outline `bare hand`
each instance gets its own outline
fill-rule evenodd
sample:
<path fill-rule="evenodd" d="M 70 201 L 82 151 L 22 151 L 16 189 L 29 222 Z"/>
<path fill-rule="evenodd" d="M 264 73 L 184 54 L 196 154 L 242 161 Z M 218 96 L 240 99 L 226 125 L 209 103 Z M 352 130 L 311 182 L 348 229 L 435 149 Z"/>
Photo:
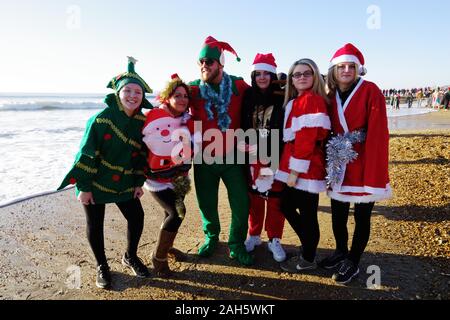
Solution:
<path fill-rule="evenodd" d="M 290 187 L 295 187 L 297 183 L 298 175 L 296 173 L 292 173 L 288 176 L 287 185 Z"/>
<path fill-rule="evenodd" d="M 142 188 L 141 187 L 137 187 L 136 189 L 135 187 L 134 198 L 136 199 L 140 199 L 144 194 L 144 192 Z"/>
<path fill-rule="evenodd" d="M 237 149 L 241 152 L 245 153 L 247 150 L 247 148 L 246 150 L 247 146 L 245 142 L 243 141 L 239 141 L 237 145 Z"/>
<path fill-rule="evenodd" d="M 249 145 L 247 144 L 243 141 L 239 141 L 237 145 L 237 149 L 241 152 L 246 153 L 247 151 L 250 155 L 255 156 L 257 155 L 257 145 Z"/>
<path fill-rule="evenodd" d="M 84 205 L 95 205 L 95 204 L 92 192 L 83 192 L 81 191 L 78 196 L 78 201 L 79 201 Z"/>
<path fill-rule="evenodd" d="M 248 151 L 251 156 L 255 156 L 257 155 L 257 151 L 258 149 L 256 144 L 254 145 L 249 145 L 248 147 Z"/>

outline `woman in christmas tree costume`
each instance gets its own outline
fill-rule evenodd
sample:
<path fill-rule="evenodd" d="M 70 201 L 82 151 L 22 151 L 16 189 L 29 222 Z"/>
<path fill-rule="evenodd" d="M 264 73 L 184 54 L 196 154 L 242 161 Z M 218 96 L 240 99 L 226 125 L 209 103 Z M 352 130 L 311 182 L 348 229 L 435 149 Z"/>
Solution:
<path fill-rule="evenodd" d="M 122 263 L 131 269 L 137 277 L 148 277 L 149 273 L 147 268 L 137 256 L 137 250 L 144 223 L 144 213 L 140 200 L 143 193 L 142 187 L 145 181 L 146 149 L 142 141 L 142 130 L 146 117 L 142 114 L 141 108 L 152 108 L 151 104 L 145 99 L 145 92 L 153 92 L 146 83 L 135 71 L 135 59 L 129 56 L 128 72 L 123 73 L 109 81 L 108 88 L 114 89 L 114 93 L 107 95 L 104 101 L 107 107 L 89 119 L 80 147 L 73 166 L 58 189 L 62 189 L 68 185 L 75 185 L 78 199 L 82 204 L 86 215 L 87 223 L 87 237 L 97 263 L 97 274 L 96 285 L 101 288 L 111 287 L 111 277 L 104 247 L 104 228 L 105 204 L 110 203 L 116 204 L 128 222 L 127 241 L 127 249 L 122 258 Z"/>
<path fill-rule="evenodd" d="M 368 242 L 370 234 L 370 220 L 375 201 L 389 198 L 391 194 L 388 171 L 388 154 L 389 136 L 387 120 L 385 98 L 380 90 L 374 83 L 365 80 L 360 77 L 366 74 L 364 56 L 353 44 L 347 44 L 336 52 L 331 61 L 327 81 L 331 103 L 330 114 L 333 136 L 327 146 L 327 182 L 329 186 L 328 194 L 331 199 L 332 222 L 334 235 L 336 242 L 336 249 L 334 253 L 320 262 L 319 265 L 327 269 L 339 268 L 333 277 L 336 282 L 346 284 L 359 274 L 359 262 Z M 347 225 L 350 203 L 354 203 L 355 229 L 350 253 L 348 249 L 348 234 Z"/>
<path fill-rule="evenodd" d="M 172 247 L 179 228 L 186 214 L 186 209 L 183 202 L 186 194 L 190 191 L 190 180 L 187 173 L 191 167 L 191 159 L 193 155 L 191 145 L 192 141 L 191 136 L 193 132 L 193 121 L 188 111 L 190 98 L 188 86 L 175 74 L 159 96 L 161 106 L 150 111 L 147 115 L 147 120 L 144 126 L 144 141 L 149 148 L 148 164 L 150 169 L 147 175 L 148 179 L 145 185 L 146 189 L 150 191 L 155 200 L 164 208 L 165 217 L 160 230 L 155 251 L 151 255 L 155 273 L 160 276 L 165 277 L 169 276 L 171 272 L 168 263 L 168 255 L 174 256 L 176 260 L 184 260 L 185 256 L 182 252 Z M 201 136 L 196 139 L 201 141 Z"/>
<path fill-rule="evenodd" d="M 190 83 L 192 94 L 192 112 L 194 120 L 202 123 L 202 134 L 207 131 L 219 137 L 220 142 L 203 139 L 203 160 L 201 164 L 194 163 L 194 175 L 197 198 L 203 221 L 203 230 L 205 234 L 205 242 L 199 249 L 199 256 L 206 257 L 212 255 L 216 248 L 219 239 L 220 227 L 218 208 L 218 192 L 221 179 L 224 183 L 227 189 L 231 210 L 231 223 L 228 244 L 230 251 L 229 256 L 245 266 L 253 264 L 253 258 L 246 250 L 244 243 L 246 238 L 248 226 L 249 205 L 245 169 L 243 165 L 228 162 L 227 155 L 233 154 L 236 147 L 234 140 L 227 144 L 226 133 L 227 129 L 239 129 L 241 120 L 241 104 L 244 91 L 249 87 L 242 78 L 231 76 L 224 72 L 224 50 L 237 54 L 228 43 L 218 41 L 212 37 L 208 37 L 200 53 L 198 62 L 201 73 L 201 79 Z M 212 144 L 216 148 L 211 148 Z"/>

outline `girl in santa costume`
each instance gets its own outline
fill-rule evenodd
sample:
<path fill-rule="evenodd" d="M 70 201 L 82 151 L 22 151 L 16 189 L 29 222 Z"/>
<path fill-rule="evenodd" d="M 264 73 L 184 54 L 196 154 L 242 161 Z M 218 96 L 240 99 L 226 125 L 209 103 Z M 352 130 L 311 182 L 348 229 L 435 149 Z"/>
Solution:
<path fill-rule="evenodd" d="M 333 231 L 336 242 L 336 249 L 334 253 L 320 262 L 319 265 L 327 269 L 339 268 L 332 278 L 339 283 L 348 283 L 359 274 L 358 264 L 368 242 L 370 233 L 370 220 L 375 201 L 389 198 L 391 194 L 388 172 L 388 150 L 389 136 L 386 109 L 385 98 L 379 88 L 375 84 L 360 78 L 366 73 L 364 57 L 358 49 L 351 44 L 347 44 L 336 52 L 331 61 L 327 82 L 331 102 L 330 115 L 332 126 L 332 137 L 327 146 L 327 182 L 329 186 L 328 195 L 331 199 L 332 221 Z M 354 203 L 354 209 L 355 229 L 350 253 L 348 249 L 348 236 L 347 225 L 350 203 Z"/>
<path fill-rule="evenodd" d="M 160 276 L 166 277 L 170 275 L 171 271 L 168 264 L 168 254 L 180 261 L 184 259 L 184 253 L 172 247 L 179 228 L 186 214 L 186 209 L 183 202 L 186 194 L 190 191 L 190 181 L 187 173 L 191 167 L 191 132 L 193 132 L 193 121 L 188 111 L 190 98 L 189 87 L 175 74 L 159 96 L 161 106 L 148 112 L 143 131 L 144 136 L 143 140 L 146 144 L 149 150 L 148 160 L 149 170 L 147 174 L 148 179 L 145 186 L 164 210 L 165 216 L 159 234 L 156 249 L 151 255 L 155 273 Z"/>
<path fill-rule="evenodd" d="M 275 58 L 270 54 L 257 54 L 253 63 L 251 77 L 253 86 L 244 93 L 242 108 L 242 121 L 241 125 L 243 130 L 256 130 L 258 142 L 254 146 L 244 145 L 244 152 L 246 146 L 252 153 L 257 153 L 261 144 L 271 148 L 271 134 L 272 130 L 282 131 L 284 118 L 283 95 L 275 92 L 280 90 L 280 86 L 274 83 L 277 77 Z M 268 248 L 272 253 L 275 260 L 281 262 L 285 260 L 286 254 L 281 244 L 285 218 L 280 209 L 280 196 L 284 185 L 279 181 L 274 181 L 274 174 L 269 161 L 262 161 L 258 158 L 256 162 L 249 165 L 249 195 L 250 199 L 249 222 L 249 236 L 245 243 L 248 252 L 253 251 L 257 245 L 262 244 L 261 235 L 264 225 L 269 239 Z M 281 133 L 278 143 L 279 148 L 273 153 L 279 156 L 282 151 L 283 142 Z M 271 149 L 267 153 L 268 160 L 271 156 Z"/>
<path fill-rule="evenodd" d="M 326 191 L 325 170 L 325 143 L 329 135 L 331 126 L 327 108 L 327 99 L 324 81 L 315 62 L 309 59 L 302 59 L 295 62 L 289 71 L 285 99 L 285 113 L 283 137 L 285 144 L 279 168 L 276 174 L 276 179 L 285 183 L 287 186 L 283 192 L 281 202 L 282 212 L 300 239 L 302 246 L 302 252 L 281 264 L 281 268 L 288 272 L 298 272 L 316 268 L 315 257 L 320 235 L 317 213 L 318 209 L 319 193 Z"/>
<path fill-rule="evenodd" d="M 97 262 L 97 274 L 96 285 L 101 288 L 111 287 L 111 277 L 104 247 L 104 233 L 103 229 L 105 213 L 105 203 L 115 203 L 127 220 L 128 226 L 127 238 L 128 242 L 127 250 L 122 259 L 122 263 L 131 269 L 134 274 L 139 277 L 149 277 L 149 272 L 137 255 L 138 244 L 143 230 L 144 220 L 144 212 L 139 198 L 143 195 L 142 187 L 145 181 L 144 170 L 146 166 L 146 148 L 142 141 L 142 129 L 145 121 L 145 117 L 142 112 L 142 108 L 152 108 L 151 104 L 145 99 L 145 93 L 153 92 L 146 83 L 135 71 L 135 59 L 129 56 L 128 71 L 117 76 L 109 82 L 108 87 L 114 90 L 113 94 L 107 95 L 105 99 L 106 108 L 89 119 L 79 152 L 76 157 L 73 167 L 66 176 L 59 189 L 71 184 L 75 185 L 78 199 L 82 204 L 86 215 L 88 240 Z"/>

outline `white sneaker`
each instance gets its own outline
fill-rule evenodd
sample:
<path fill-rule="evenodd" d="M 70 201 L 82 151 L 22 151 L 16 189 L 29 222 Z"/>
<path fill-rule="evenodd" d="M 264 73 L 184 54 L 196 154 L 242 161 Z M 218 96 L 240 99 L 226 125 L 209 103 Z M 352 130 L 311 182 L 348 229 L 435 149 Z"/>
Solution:
<path fill-rule="evenodd" d="M 281 244 L 280 239 L 276 238 L 275 238 L 268 242 L 268 249 L 273 253 L 273 257 L 275 261 L 280 262 L 284 261 L 286 258 L 286 254 Z"/>
<path fill-rule="evenodd" d="M 260 236 L 249 236 L 245 242 L 246 251 L 248 252 L 252 252 L 255 248 L 257 246 L 261 245 L 262 243 Z"/>

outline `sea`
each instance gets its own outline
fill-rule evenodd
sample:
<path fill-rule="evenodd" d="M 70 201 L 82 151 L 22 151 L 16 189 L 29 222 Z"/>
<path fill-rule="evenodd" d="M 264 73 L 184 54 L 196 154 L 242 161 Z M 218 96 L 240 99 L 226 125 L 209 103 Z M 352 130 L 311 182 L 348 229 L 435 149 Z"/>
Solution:
<path fill-rule="evenodd" d="M 53 191 L 57 189 L 65 175 L 71 168 L 87 123 L 88 119 L 106 106 L 103 102 L 105 94 L 0 94 L 0 207 L 11 202 L 34 195 Z M 153 100 L 155 96 L 149 96 L 149 100 Z"/>
<path fill-rule="evenodd" d="M 55 191 L 72 165 L 85 129 L 86 121 L 105 106 L 103 102 L 104 94 L 0 94 L 0 207 L 25 198 L 44 193 Z M 432 111 L 426 108 L 408 108 L 402 104 L 400 110 L 388 109 L 388 117 L 397 117 L 424 113 Z M 149 96 L 150 101 L 154 103 L 154 96 Z"/>

